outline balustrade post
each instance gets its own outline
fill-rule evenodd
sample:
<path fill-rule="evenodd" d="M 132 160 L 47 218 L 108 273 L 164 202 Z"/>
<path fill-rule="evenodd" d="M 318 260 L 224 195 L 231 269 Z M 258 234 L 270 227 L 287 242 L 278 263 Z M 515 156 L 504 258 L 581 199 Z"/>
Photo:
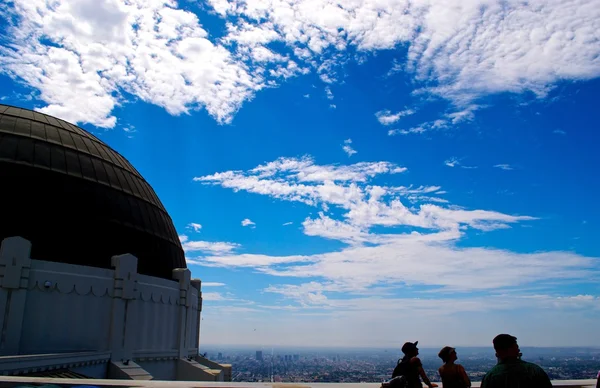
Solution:
<path fill-rule="evenodd" d="M 133 308 L 133 303 L 137 297 L 137 258 L 129 253 L 124 255 L 114 256 L 111 259 L 111 263 L 114 268 L 114 288 L 110 326 L 110 348 L 113 361 L 130 360 L 133 355 L 133 341 L 137 323 L 137 317 Z"/>
<path fill-rule="evenodd" d="M 21 332 L 22 328 L 30 273 L 31 261 L 30 256 L 31 246 L 31 242 L 19 236 L 6 238 L 2 242 L 0 248 L 0 355 L 17 355 L 20 351 Z"/>

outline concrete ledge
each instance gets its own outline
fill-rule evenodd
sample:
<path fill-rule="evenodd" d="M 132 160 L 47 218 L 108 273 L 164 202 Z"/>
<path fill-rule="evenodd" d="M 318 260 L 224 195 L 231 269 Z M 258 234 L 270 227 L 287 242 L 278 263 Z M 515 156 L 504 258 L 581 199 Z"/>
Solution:
<path fill-rule="evenodd" d="M 75 353 L 67 353 L 49 354 L 27 355 L 5 356 L 0 357 L 0 373 L 4 375 L 12 375 L 43 371 L 64 368 L 66 369 L 71 368 L 108 362 L 111 356 L 111 352 L 79 352 Z"/>
<path fill-rule="evenodd" d="M 181 359 L 177 359 L 177 380 L 182 381 L 223 381 L 223 372 L 219 369 L 213 369 L 200 364 L 193 360 Z"/>
<path fill-rule="evenodd" d="M 218 369 L 223 371 L 223 379 L 222 381 L 226 382 L 230 382 L 232 377 L 232 368 L 231 364 L 220 364 L 216 362 L 210 360 L 202 356 L 198 355 L 195 358 L 196 361 L 201 364 L 209 367 L 213 369 Z"/>
<path fill-rule="evenodd" d="M 378 388 L 382 385 L 379 383 L 242 383 L 178 381 L 166 381 L 154 380 L 150 381 L 134 380 L 77 379 L 36 378 L 30 377 L 8 376 L 0 376 L 0 388 L 14 388 L 24 384 L 54 384 L 64 388 L 86 385 L 91 385 L 101 387 L 124 387 L 159 388 L 163 387 L 168 388 L 214 388 L 218 387 L 227 388 L 313 388 L 357 388 L 361 387 L 374 388 Z M 562 388 L 595 387 L 596 380 L 556 380 L 552 382 L 554 388 Z M 473 387 L 479 387 L 479 383 L 474 383 Z"/>
<path fill-rule="evenodd" d="M 108 369 L 108 378 L 113 379 L 136 380 L 152 380 L 153 376 L 140 366 L 134 362 L 130 361 L 126 364 L 120 361 L 116 362 L 109 362 Z"/>

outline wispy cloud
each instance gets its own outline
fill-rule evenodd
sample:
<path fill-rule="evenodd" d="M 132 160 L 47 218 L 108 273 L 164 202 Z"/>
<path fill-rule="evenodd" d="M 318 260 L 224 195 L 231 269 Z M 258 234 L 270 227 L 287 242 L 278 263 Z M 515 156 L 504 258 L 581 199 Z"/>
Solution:
<path fill-rule="evenodd" d="M 459 158 L 452 157 L 443 162 L 445 165 L 449 167 L 457 167 L 465 169 L 476 169 L 477 167 L 478 166 L 473 166 L 463 165 Z"/>
<path fill-rule="evenodd" d="M 247 218 L 241 221 L 241 225 L 244 227 L 249 227 L 253 228 L 257 225 L 254 222 Z"/>
<path fill-rule="evenodd" d="M 206 287 L 222 287 L 226 285 L 225 283 L 217 282 L 202 282 L 201 285 L 203 288 Z"/>
<path fill-rule="evenodd" d="M 352 148 L 351 143 L 352 145 L 352 140 L 350 139 L 346 139 L 342 148 L 346 154 L 350 157 L 355 154 L 358 152 Z"/>
<path fill-rule="evenodd" d="M 307 217 L 302 224 L 305 235 L 343 241 L 348 246 L 340 251 L 311 255 L 275 256 L 245 253 L 241 254 L 209 255 L 197 258 L 201 265 L 216 267 L 246 267 L 277 277 L 319 278 L 343 287 L 362 292 L 378 284 L 418 284 L 436 287 L 441 290 L 483 290 L 504 288 L 551 279 L 570 279 L 588 276 L 595 263 L 592 259 L 570 253 L 556 252 L 525 254 L 487 248 L 465 248 L 455 245 L 469 228 L 485 231 L 507 228 L 512 224 L 536 219 L 529 216 L 512 215 L 486 210 L 467 210 L 452 206 L 444 207 L 430 203 L 432 193 L 443 193 L 438 186 L 381 187 L 372 185 L 368 177 L 390 172 L 397 168 L 385 164 L 373 175 L 355 174 L 368 166 L 363 164 L 337 167 L 315 165 L 312 159 L 282 158 L 247 171 L 230 171 L 195 179 L 200 182 L 269 196 L 289 201 L 301 202 L 315 206 L 321 203 L 341 210 L 342 219 L 334 219 L 321 212 L 316 218 Z M 385 227 L 406 226 L 421 228 L 425 232 L 404 234 L 396 232 L 370 231 L 373 226 Z M 403 205 L 402 199 L 409 201 L 424 201 L 417 209 L 411 210 Z M 320 179 L 306 179 L 317 172 Z M 499 267 L 515 269 L 500 272 Z M 448 202 L 442 198 L 437 198 L 437 202 Z M 322 293 L 313 295 L 318 300 Z M 539 271 L 542 264 L 546 270 Z"/>
<path fill-rule="evenodd" d="M 293 224 L 293 222 L 287 222 L 281 225 L 285 226 L 288 226 Z"/>
<path fill-rule="evenodd" d="M 191 229 L 195 232 L 200 232 L 201 228 L 202 230 L 202 225 L 198 223 L 189 223 L 187 226 L 188 229 Z"/>
<path fill-rule="evenodd" d="M 500 169 L 509 171 L 514 169 L 514 167 L 508 164 L 498 164 L 494 165 L 495 168 L 499 168 Z"/>
<path fill-rule="evenodd" d="M 325 86 L 325 91 L 327 99 L 331 100 L 335 99 L 334 98 L 333 92 L 332 92 L 330 87 L 328 85 L 326 88 Z"/>
<path fill-rule="evenodd" d="M 388 136 L 400 135 L 421 134 L 431 130 L 442 129 L 448 128 L 449 125 L 447 120 L 443 119 L 438 119 L 432 121 L 426 122 L 414 127 L 407 129 L 393 129 L 388 131 Z"/>
<path fill-rule="evenodd" d="M 566 132 L 564 130 L 558 129 L 556 129 L 552 132 L 555 134 L 562 135 L 566 135 Z"/>
<path fill-rule="evenodd" d="M 189 240 L 189 237 L 185 235 L 180 235 L 179 237 L 182 247 L 185 252 L 198 252 L 206 254 L 221 254 L 230 252 L 238 248 L 240 244 L 225 242 L 221 242 L 199 241 Z"/>
<path fill-rule="evenodd" d="M 399 121 L 403 117 L 411 115 L 415 113 L 415 110 L 411 109 L 405 109 L 407 110 L 400 111 L 396 113 L 393 113 L 389 110 L 383 110 L 376 113 L 375 115 L 378 121 L 383 125 L 390 125 L 395 123 Z"/>

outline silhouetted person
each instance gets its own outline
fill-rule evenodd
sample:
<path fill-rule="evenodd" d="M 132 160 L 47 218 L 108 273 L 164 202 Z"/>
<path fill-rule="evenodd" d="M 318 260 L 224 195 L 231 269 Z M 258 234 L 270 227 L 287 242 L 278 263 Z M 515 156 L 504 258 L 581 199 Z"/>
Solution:
<path fill-rule="evenodd" d="M 600 388 L 600 372 L 599 370 L 597 377 L 596 388 Z"/>
<path fill-rule="evenodd" d="M 420 378 L 422 378 L 424 383 L 430 388 L 437 387 L 437 384 L 431 383 L 423 369 L 420 359 L 417 357 L 419 353 L 417 347 L 418 341 L 414 342 L 415 343 L 406 342 L 401 349 L 404 354 L 404 358 L 400 359 L 392 374 L 392 379 L 390 382 L 392 386 L 401 385 L 407 388 L 422 388 L 422 386 Z M 406 382 L 394 378 L 398 378 L 404 376 Z M 396 384 L 397 380 L 402 382 Z"/>
<path fill-rule="evenodd" d="M 491 369 L 484 377 L 481 384 L 481 388 L 551 388 L 552 384 L 546 372 L 538 365 L 521 360 L 521 353 L 517 342 L 517 338 L 508 334 L 500 334 L 493 339 L 494 348 L 498 359 L 498 364 Z"/>
<path fill-rule="evenodd" d="M 447 346 L 442 348 L 438 354 L 444 363 L 438 370 L 441 377 L 443 388 L 467 388 L 471 386 L 470 380 L 463 366 L 454 362 L 458 359 L 455 348 Z"/>

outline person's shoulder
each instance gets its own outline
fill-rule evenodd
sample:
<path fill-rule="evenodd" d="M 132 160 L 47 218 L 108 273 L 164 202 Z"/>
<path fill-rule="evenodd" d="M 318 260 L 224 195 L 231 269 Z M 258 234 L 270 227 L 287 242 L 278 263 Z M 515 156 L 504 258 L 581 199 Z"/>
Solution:
<path fill-rule="evenodd" d="M 494 375 L 502 372 L 504 368 L 502 364 L 496 364 L 484 375 L 484 379 L 486 377 L 490 377 Z"/>
<path fill-rule="evenodd" d="M 525 361 L 522 361 L 522 362 L 526 369 L 530 371 L 530 373 L 532 373 L 545 379 L 548 376 L 545 370 L 540 366 L 534 363 Z"/>
<path fill-rule="evenodd" d="M 410 361 L 411 364 L 420 365 L 421 363 L 421 361 L 419 357 L 417 356 L 415 356 L 411 358 Z"/>
<path fill-rule="evenodd" d="M 536 364 L 531 362 L 525 361 L 521 361 L 521 363 L 526 367 L 535 370 L 540 371 L 544 371 L 543 368 Z"/>

